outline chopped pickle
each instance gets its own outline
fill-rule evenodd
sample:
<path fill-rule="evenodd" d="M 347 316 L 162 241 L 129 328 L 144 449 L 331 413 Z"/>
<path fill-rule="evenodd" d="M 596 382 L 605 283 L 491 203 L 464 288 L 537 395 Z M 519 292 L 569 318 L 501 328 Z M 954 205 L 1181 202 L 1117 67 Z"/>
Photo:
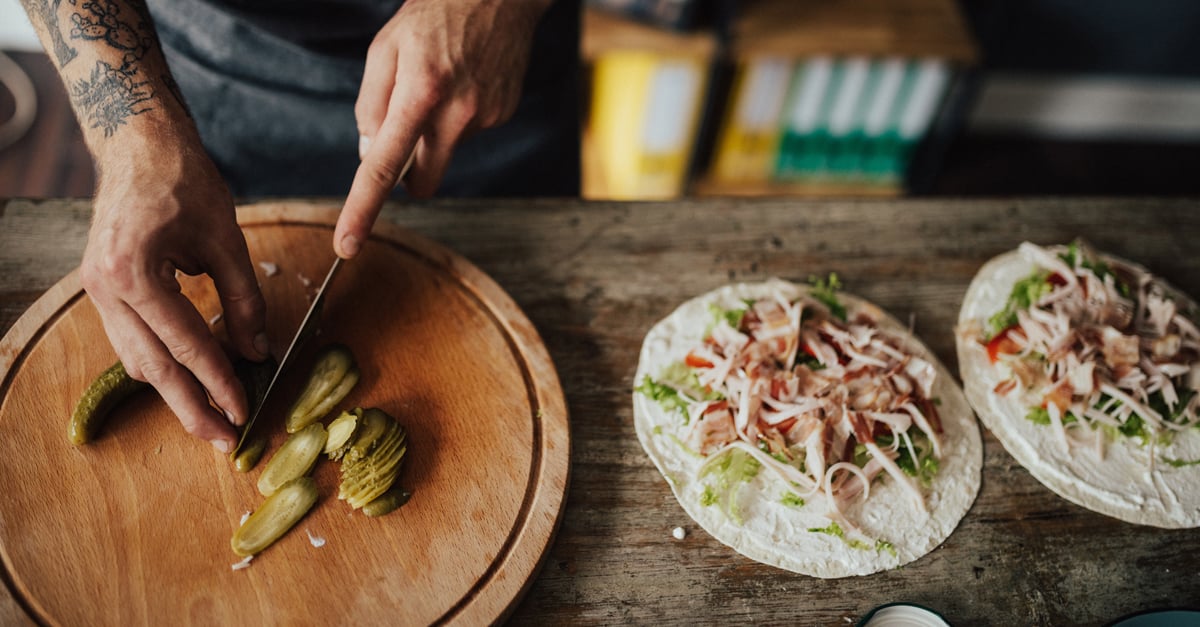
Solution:
<path fill-rule="evenodd" d="M 362 411 L 358 408 L 344 412 L 331 422 L 327 430 L 328 436 L 324 450 L 325 454 L 335 461 L 340 460 L 356 432 Z"/>
<path fill-rule="evenodd" d="M 241 448 L 234 459 L 234 463 L 235 469 L 239 472 L 248 472 L 256 465 L 261 458 L 265 450 L 267 443 L 267 439 L 260 437 L 256 437 L 248 440 Z"/>
<path fill-rule="evenodd" d="M 351 464 L 351 468 L 344 468 L 343 477 L 339 487 L 339 497 L 346 500 L 364 502 L 373 498 L 372 491 L 381 492 L 388 488 L 398 474 L 399 465 L 406 451 L 407 445 L 401 442 L 385 451 L 381 448 L 378 454 Z"/>
<path fill-rule="evenodd" d="M 312 468 L 325 446 L 327 435 L 324 427 L 319 421 L 290 436 L 268 462 L 258 480 L 258 489 L 263 495 L 268 496 L 293 479 L 306 475 Z"/>
<path fill-rule="evenodd" d="M 366 456 L 376 444 L 380 438 L 386 434 L 394 421 L 391 416 L 376 408 L 363 409 L 359 428 L 346 455 L 348 461 L 356 461 Z"/>
<path fill-rule="evenodd" d="M 294 433 L 319 420 L 338 402 L 346 396 L 359 378 L 359 373 L 352 354 L 344 345 L 336 344 L 324 348 L 319 354 L 303 391 L 290 410 L 286 420 L 286 428 L 289 433 Z"/>
<path fill-rule="evenodd" d="M 373 517 L 377 517 L 385 515 L 397 509 L 408 501 L 411 496 L 410 492 L 397 486 L 393 486 L 387 492 L 372 500 L 362 507 L 363 514 Z"/>
<path fill-rule="evenodd" d="M 135 380 L 127 372 L 119 360 L 103 372 L 90 384 L 78 401 L 68 424 L 68 439 L 72 444 L 81 445 L 89 442 L 94 438 L 110 411 L 118 404 L 134 393 L 150 386 L 146 383 Z"/>
<path fill-rule="evenodd" d="M 339 486 L 338 498 L 346 501 L 355 509 L 359 509 L 380 498 L 391 489 L 399 473 L 401 462 L 407 450 L 407 431 L 387 413 L 377 408 L 356 409 L 343 414 L 331 427 L 343 420 L 356 422 L 354 434 L 341 447 L 329 447 L 341 460 L 341 480 Z M 379 516 L 399 505 L 389 505 L 382 500 L 372 508 Z"/>
<path fill-rule="evenodd" d="M 231 539 L 231 548 L 238 555 L 243 557 L 257 554 L 269 546 L 295 525 L 313 506 L 319 497 L 315 482 L 311 477 L 298 477 L 284 484 L 263 502 L 240 526 Z"/>

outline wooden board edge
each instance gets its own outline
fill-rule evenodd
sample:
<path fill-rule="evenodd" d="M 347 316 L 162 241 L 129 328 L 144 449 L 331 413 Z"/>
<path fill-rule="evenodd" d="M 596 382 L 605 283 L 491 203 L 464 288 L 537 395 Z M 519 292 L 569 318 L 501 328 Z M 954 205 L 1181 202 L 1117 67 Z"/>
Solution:
<path fill-rule="evenodd" d="M 73 300 L 82 296 L 83 292 L 76 268 L 46 291 L 17 320 L 0 341 L 0 399 L 7 397 L 7 391 L 12 382 L 12 375 L 22 363 L 29 347 Z M 0 605 L 5 610 L 20 611 L 24 614 L 16 619 L 30 625 L 46 621 L 49 614 L 27 591 L 21 589 L 14 575 L 14 566 L 6 550 L 0 546 L 0 578 L 3 582 L 0 593 Z M 8 617 L 1 613 L 6 625 Z M 66 422 L 64 417 L 64 435 Z"/>

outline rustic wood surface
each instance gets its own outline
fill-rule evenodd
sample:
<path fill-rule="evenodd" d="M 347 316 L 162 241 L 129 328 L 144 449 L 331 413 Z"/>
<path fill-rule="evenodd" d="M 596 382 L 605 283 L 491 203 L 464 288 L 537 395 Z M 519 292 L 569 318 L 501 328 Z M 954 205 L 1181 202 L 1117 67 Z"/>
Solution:
<path fill-rule="evenodd" d="M 1101 625 L 1133 612 L 1166 607 L 1200 608 L 1200 529 L 1170 531 L 1121 523 L 1070 504 L 1041 486 L 985 431 L 983 486 L 975 505 L 947 541 L 926 557 L 897 570 L 860 578 L 822 581 L 762 566 L 727 549 L 691 523 L 635 440 L 629 393 L 641 340 L 648 329 L 685 299 L 728 282 L 776 277 L 798 280 L 836 270 L 850 290 L 915 323 L 915 330 L 950 368 L 957 370 L 951 329 L 970 278 L 984 261 L 1027 240 L 1049 244 L 1083 236 L 1101 249 L 1140 262 L 1193 296 L 1200 295 L 1198 200 L 1088 199 L 813 201 L 716 199 L 648 204 L 585 203 L 576 201 L 448 201 L 388 207 L 383 219 L 414 230 L 464 255 L 508 292 L 539 330 L 560 374 L 571 418 L 571 480 L 562 523 L 543 568 L 510 618 L 514 624 L 590 623 L 655 624 L 756 622 L 845 626 L 879 604 L 903 600 L 936 608 L 956 625 Z M 8 329 L 41 294 L 79 264 L 89 215 L 88 201 L 12 201 L 0 206 L 0 329 Z M 682 542 L 670 537 L 676 525 L 689 531 Z M 0 601 L 0 612 L 13 612 L 13 604 Z"/>

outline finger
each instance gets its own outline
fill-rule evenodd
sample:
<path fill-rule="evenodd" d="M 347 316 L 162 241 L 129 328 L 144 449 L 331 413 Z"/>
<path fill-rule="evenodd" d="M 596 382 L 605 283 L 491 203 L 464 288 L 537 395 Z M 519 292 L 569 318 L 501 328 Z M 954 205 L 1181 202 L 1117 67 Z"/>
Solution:
<path fill-rule="evenodd" d="M 247 402 L 244 391 L 224 353 L 202 317 L 189 300 L 179 292 L 159 286 L 137 290 L 127 304 L 157 338 L 170 357 L 168 365 L 155 360 L 151 365 L 165 373 L 173 383 L 181 380 L 173 365 L 185 369 L 194 377 L 231 422 L 237 425 L 244 424 L 248 416 Z M 153 385 L 152 373 L 143 372 Z"/>
<path fill-rule="evenodd" d="M 355 105 L 355 114 L 357 126 L 360 135 L 359 144 L 359 156 L 361 160 L 368 151 L 371 141 L 376 135 L 386 116 L 396 79 L 397 55 L 391 44 L 382 39 L 383 43 L 373 43 L 368 51 L 365 64 L 363 78 Z"/>
<path fill-rule="evenodd" d="M 114 348 L 130 376 L 149 383 L 155 388 L 188 433 L 211 443 L 219 450 L 228 453 L 235 444 L 238 435 L 229 424 L 209 403 L 205 391 L 193 376 L 176 362 L 146 324 L 124 303 L 104 303 L 102 298 L 93 297 L 108 336 L 112 339 Z"/>
<path fill-rule="evenodd" d="M 256 279 L 244 238 L 240 232 L 235 232 L 223 241 L 228 245 L 216 247 L 206 265 L 208 273 L 213 280 L 222 304 L 222 310 L 229 336 L 238 352 L 248 359 L 261 360 L 269 356 L 269 346 L 265 330 L 265 302 Z"/>
<path fill-rule="evenodd" d="M 460 106 L 451 106 L 446 108 L 432 125 L 432 130 L 422 137 L 415 152 L 416 164 L 404 181 L 406 189 L 412 197 L 421 198 L 431 197 L 437 191 L 451 160 L 455 147 L 470 127 L 473 120 L 472 112 Z"/>
<path fill-rule="evenodd" d="M 397 88 L 392 97 L 393 104 L 357 171 L 335 229 L 334 238 L 335 251 L 340 257 L 351 258 L 357 255 L 384 203 L 399 182 L 405 166 L 412 154 L 419 135 L 419 130 L 428 112 L 427 105 L 408 107 L 401 104 L 409 101 Z"/>

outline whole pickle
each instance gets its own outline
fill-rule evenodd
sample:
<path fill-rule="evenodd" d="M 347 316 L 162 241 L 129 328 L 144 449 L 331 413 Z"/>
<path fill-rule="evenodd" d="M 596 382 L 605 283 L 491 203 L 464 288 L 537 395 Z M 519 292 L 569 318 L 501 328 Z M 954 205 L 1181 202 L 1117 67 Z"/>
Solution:
<path fill-rule="evenodd" d="M 313 506 L 319 497 L 315 482 L 311 477 L 299 477 L 284 484 L 261 504 L 245 521 L 234 534 L 231 540 L 231 548 L 238 555 L 243 557 L 257 554 L 269 546 L 295 525 Z"/>
<path fill-rule="evenodd" d="M 289 433 L 293 433 L 322 418 L 335 404 L 343 399 L 357 382 L 359 373 L 352 354 L 347 347 L 337 344 L 326 347 L 319 353 L 304 389 L 289 411 L 286 421 L 286 428 Z"/>
<path fill-rule="evenodd" d="M 258 489 L 264 496 L 269 496 L 283 485 L 295 478 L 306 475 L 312 468 L 324 448 L 327 436 L 324 426 L 320 423 L 313 423 L 304 429 L 290 436 L 268 462 L 258 480 Z"/>
<path fill-rule="evenodd" d="M 81 445 L 89 442 L 94 438 L 104 421 L 115 406 L 132 394 L 149 387 L 147 383 L 135 380 L 127 372 L 122 363 L 118 361 L 103 372 L 89 385 L 78 401 L 68 424 L 68 439 L 72 444 Z"/>

